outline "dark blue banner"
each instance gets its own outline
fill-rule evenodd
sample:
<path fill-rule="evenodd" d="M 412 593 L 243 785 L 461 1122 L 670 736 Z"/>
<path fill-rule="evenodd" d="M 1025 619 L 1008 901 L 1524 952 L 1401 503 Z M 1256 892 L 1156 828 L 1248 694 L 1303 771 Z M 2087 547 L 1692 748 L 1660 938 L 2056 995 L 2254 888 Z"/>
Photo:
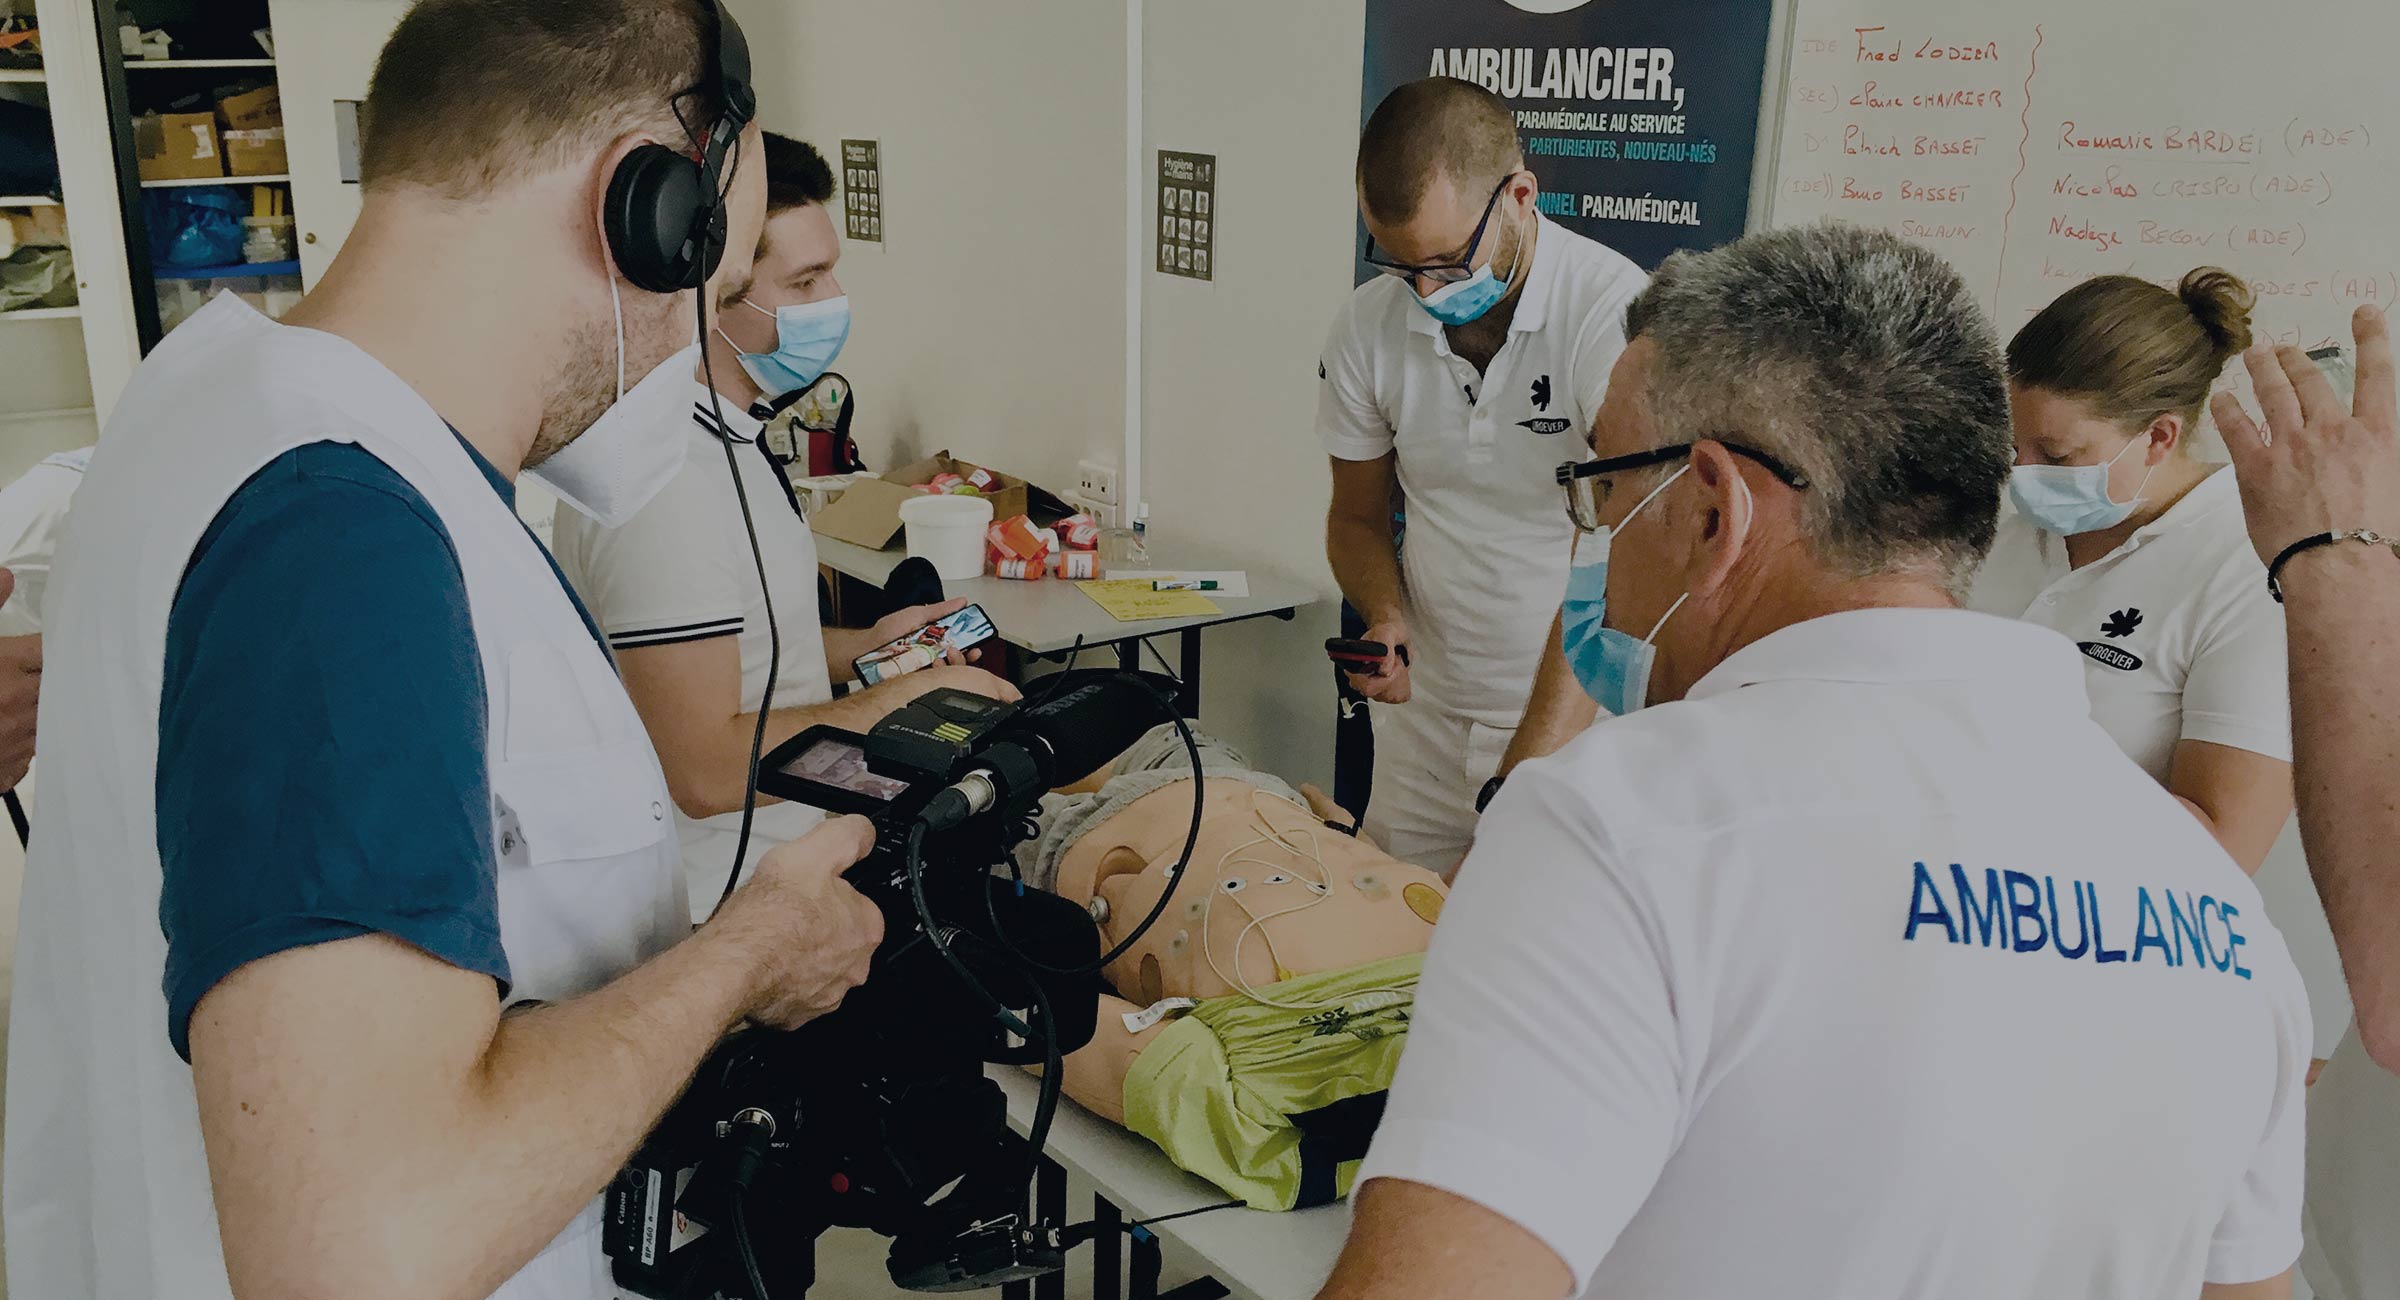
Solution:
<path fill-rule="evenodd" d="M 1438 73 L 1476 82 L 1503 98 L 1515 114 L 1529 169 L 1540 179 L 1544 214 L 1652 268 L 1677 249 L 1714 247 L 1742 234 L 1747 214 L 1770 23 L 1770 0 L 1367 0 L 1362 123 L 1386 94 L 1402 83 Z"/>

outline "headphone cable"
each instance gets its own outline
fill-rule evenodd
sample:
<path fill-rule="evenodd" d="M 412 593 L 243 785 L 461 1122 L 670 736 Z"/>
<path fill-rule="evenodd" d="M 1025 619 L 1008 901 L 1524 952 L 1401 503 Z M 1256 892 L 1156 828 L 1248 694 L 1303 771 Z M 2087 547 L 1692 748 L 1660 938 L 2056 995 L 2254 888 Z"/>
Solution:
<path fill-rule="evenodd" d="M 702 349 L 701 364 L 715 426 L 712 432 L 720 444 L 733 485 L 759 583 L 762 606 L 769 636 L 769 653 L 765 683 L 756 714 L 744 779 L 744 797 L 735 854 L 711 918 L 724 906 L 738 884 L 752 835 L 758 796 L 757 769 L 779 675 L 781 655 L 780 631 L 774 612 L 772 594 L 751 507 L 736 455 L 722 400 L 714 378 L 709 339 L 709 288 L 705 280 L 694 289 L 697 327 Z M 717 211 L 721 212 L 740 163 L 741 141 L 738 135 L 733 143 L 718 198 Z"/>

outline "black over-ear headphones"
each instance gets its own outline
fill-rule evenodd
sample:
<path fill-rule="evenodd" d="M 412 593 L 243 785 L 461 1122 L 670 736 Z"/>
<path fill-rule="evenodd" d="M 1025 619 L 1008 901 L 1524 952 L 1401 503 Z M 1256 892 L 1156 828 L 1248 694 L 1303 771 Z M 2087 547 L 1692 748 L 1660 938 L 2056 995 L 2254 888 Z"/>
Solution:
<path fill-rule="evenodd" d="M 702 140 L 697 157 L 657 143 L 641 144 L 622 160 L 611 180 L 605 200 L 605 231 L 614 261 L 629 281 L 645 291 L 664 294 L 699 287 L 718 266 L 726 243 L 726 217 L 722 202 L 727 162 L 741 134 L 756 115 L 757 101 L 751 78 L 751 54 L 742 30 L 720 0 L 706 0 L 717 25 L 717 49 L 701 87 L 714 92 L 720 115 Z"/>

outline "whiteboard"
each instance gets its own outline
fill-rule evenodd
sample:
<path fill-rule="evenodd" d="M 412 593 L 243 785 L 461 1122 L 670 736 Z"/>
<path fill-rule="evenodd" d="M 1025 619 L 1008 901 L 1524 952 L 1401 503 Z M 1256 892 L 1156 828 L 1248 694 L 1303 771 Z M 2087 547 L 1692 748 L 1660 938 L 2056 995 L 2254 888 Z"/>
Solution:
<path fill-rule="evenodd" d="M 1790 41 L 1768 205 L 1769 225 L 1789 225 L 1830 217 L 1887 228 L 1938 252 L 1956 265 L 1992 313 L 2003 342 L 2057 295 L 2092 275 L 2123 272 L 2170 284 L 2197 265 L 2221 265 L 2246 278 L 2260 296 L 2253 323 L 2260 338 L 2310 348 L 2351 342 L 2349 318 L 2361 303 L 2391 309 L 2400 299 L 2400 98 L 2390 79 L 2400 58 L 2400 5 L 2390 0 L 2326 0 L 2265 5 L 2238 0 L 1793 0 Z M 2319 1055 L 2329 1055 L 2351 1013 L 2333 943 L 2294 836 L 2288 829 L 2257 881 L 2310 991 Z M 2213 429 L 2196 430 L 2195 452 L 2221 460 Z M 2247 398 L 2247 374 L 2236 361 L 2223 384 Z"/>
<path fill-rule="evenodd" d="M 2400 53 L 2400 6 L 2386 0 L 2270 4 L 2149 0 L 1797 0 L 1769 218 L 1776 226 L 1832 217 L 1888 228 L 1941 253 L 1960 269 L 1992 312 L 2003 340 L 2068 287 L 2098 273 L 2128 273 L 2168 283 L 2196 265 L 2221 265 L 2248 279 L 2259 293 L 2259 337 L 2309 347 L 2350 342 L 2349 316 L 2361 302 L 2389 308 L 2400 295 L 2400 98 L 2390 80 Z"/>

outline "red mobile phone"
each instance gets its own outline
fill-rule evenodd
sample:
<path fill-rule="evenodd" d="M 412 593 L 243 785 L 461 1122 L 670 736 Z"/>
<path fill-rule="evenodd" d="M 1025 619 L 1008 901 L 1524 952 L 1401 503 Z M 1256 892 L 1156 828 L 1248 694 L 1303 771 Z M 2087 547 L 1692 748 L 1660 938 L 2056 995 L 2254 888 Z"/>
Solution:
<path fill-rule="evenodd" d="M 1391 652 L 1391 648 L 1381 642 L 1331 637 L 1324 645 L 1331 661 L 1345 666 L 1377 671 Z M 1410 662 L 1406 646 L 1400 648 L 1399 656 L 1403 664 Z"/>

